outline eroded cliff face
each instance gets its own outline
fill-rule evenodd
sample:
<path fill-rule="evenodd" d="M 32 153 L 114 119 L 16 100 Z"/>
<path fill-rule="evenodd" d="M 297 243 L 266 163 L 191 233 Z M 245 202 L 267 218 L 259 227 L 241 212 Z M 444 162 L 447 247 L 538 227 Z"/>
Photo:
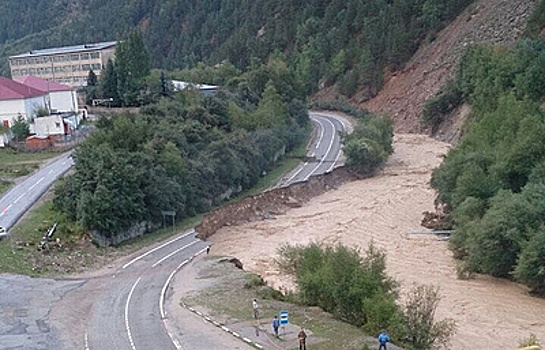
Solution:
<path fill-rule="evenodd" d="M 469 7 L 454 21 L 440 33 L 434 41 L 427 45 L 423 45 L 402 71 L 395 73 L 388 78 L 383 88 L 375 98 L 365 102 L 361 96 L 357 95 L 350 101 L 377 114 L 387 113 L 394 118 L 396 132 L 421 133 L 427 131 L 422 129 L 420 117 L 426 101 L 436 95 L 448 80 L 452 77 L 464 51 L 470 45 L 477 44 L 510 45 L 514 44 L 524 31 L 526 22 L 535 7 L 535 2 L 531 0 L 479 0 Z M 462 124 L 457 120 L 467 115 L 463 113 L 452 113 L 451 120 L 438 129 L 438 134 L 447 135 L 441 139 L 451 142 L 456 141 L 457 133 Z"/>

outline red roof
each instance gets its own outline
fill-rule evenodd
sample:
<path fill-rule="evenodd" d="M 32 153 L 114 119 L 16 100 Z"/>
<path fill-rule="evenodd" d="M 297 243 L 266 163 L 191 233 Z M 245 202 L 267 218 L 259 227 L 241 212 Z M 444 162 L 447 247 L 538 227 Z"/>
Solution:
<path fill-rule="evenodd" d="M 5 100 L 24 99 L 47 95 L 44 91 L 39 90 L 4 77 L 0 77 L 0 100 Z"/>
<path fill-rule="evenodd" d="M 35 76 L 29 75 L 27 76 L 21 76 L 14 79 L 16 81 L 23 84 L 42 91 L 47 92 L 70 91 L 74 90 L 72 87 L 58 83 L 45 80 Z"/>

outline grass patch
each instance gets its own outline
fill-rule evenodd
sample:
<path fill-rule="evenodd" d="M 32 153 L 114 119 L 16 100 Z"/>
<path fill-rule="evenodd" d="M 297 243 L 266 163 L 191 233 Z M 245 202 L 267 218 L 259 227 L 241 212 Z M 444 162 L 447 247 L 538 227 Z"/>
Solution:
<path fill-rule="evenodd" d="M 251 302 L 252 298 L 258 298 L 260 306 L 260 319 L 267 323 L 268 330 L 270 321 L 281 310 L 289 310 L 291 323 L 311 330 L 313 334 L 322 340 L 318 343 L 313 343 L 308 347 L 314 350 L 362 350 L 364 344 L 368 344 L 371 348 L 376 348 L 376 342 L 373 337 L 367 336 L 361 329 L 334 319 L 331 315 L 317 308 L 301 306 L 278 300 L 261 298 L 262 291 L 267 288 L 258 284 L 248 289 L 248 281 L 257 279 L 254 274 L 235 268 L 232 263 L 224 262 L 220 258 L 211 256 L 198 261 L 195 266 L 198 271 L 199 279 L 206 280 L 206 287 L 191 296 L 184 297 L 182 302 L 194 307 L 204 307 L 213 318 L 224 321 L 229 324 L 235 324 L 253 320 Z"/>
<path fill-rule="evenodd" d="M 45 161 L 61 154 L 57 152 L 36 152 L 32 153 L 26 152 L 20 152 L 10 149 L 0 149 L 0 176 L 3 176 L 15 178 L 21 176 L 27 175 L 39 168 L 40 164 Z"/>
<path fill-rule="evenodd" d="M 0 195 L 1 195 L 9 189 L 13 184 L 13 182 L 5 180 L 0 180 Z"/>
<path fill-rule="evenodd" d="M 162 240 L 188 228 L 193 227 L 200 221 L 201 215 L 181 221 L 175 228 L 170 227 L 153 232 L 125 243 L 117 247 L 98 247 L 93 244 L 85 233 L 84 229 L 66 219 L 63 214 L 56 211 L 51 200 L 47 200 L 30 211 L 27 216 L 14 227 L 12 231 L 13 237 L 4 239 L 0 244 L 0 271 L 5 273 L 22 274 L 32 276 L 40 276 L 61 275 L 84 271 L 90 268 L 100 267 L 116 259 L 131 253 L 156 241 Z M 59 225 L 47 250 L 38 249 L 42 236 L 56 221 Z"/>

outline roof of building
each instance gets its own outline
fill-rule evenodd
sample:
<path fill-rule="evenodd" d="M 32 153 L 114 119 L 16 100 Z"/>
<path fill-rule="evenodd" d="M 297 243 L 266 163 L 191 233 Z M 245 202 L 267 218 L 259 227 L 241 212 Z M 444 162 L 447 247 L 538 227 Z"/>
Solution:
<path fill-rule="evenodd" d="M 70 53 L 74 53 L 90 51 L 99 50 L 105 49 L 116 45 L 118 41 L 109 41 L 111 42 L 106 42 L 87 44 L 81 45 L 69 46 L 57 48 L 50 48 L 46 49 L 34 50 L 14 56 L 10 56 L 10 58 L 24 58 L 41 56 L 61 54 Z"/>
<path fill-rule="evenodd" d="M 42 96 L 46 95 L 46 92 L 34 88 L 18 82 L 12 80 L 5 77 L 0 77 L 0 100 L 6 100 L 23 99 L 35 97 Z"/>
<path fill-rule="evenodd" d="M 65 85 L 55 82 L 48 81 L 32 75 L 24 76 L 17 77 L 13 80 L 36 89 L 46 92 L 74 91 L 74 90 L 71 86 Z"/>
<path fill-rule="evenodd" d="M 215 90 L 219 88 L 218 86 L 214 85 L 203 84 L 199 84 L 181 81 L 173 80 L 171 81 L 175 89 L 182 90 L 186 89 L 187 88 L 193 88 L 199 90 Z"/>

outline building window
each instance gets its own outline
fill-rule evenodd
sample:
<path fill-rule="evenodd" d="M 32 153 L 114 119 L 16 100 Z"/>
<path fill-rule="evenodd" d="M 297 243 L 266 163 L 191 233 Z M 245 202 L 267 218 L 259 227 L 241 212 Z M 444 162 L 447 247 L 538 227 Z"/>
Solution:
<path fill-rule="evenodd" d="M 27 73 L 27 69 L 22 69 L 21 71 L 21 75 L 26 75 Z"/>
<path fill-rule="evenodd" d="M 73 65 L 72 68 L 72 72 L 81 71 L 81 66 L 79 65 Z"/>
<path fill-rule="evenodd" d="M 79 55 L 77 54 L 72 54 L 70 57 L 72 61 L 76 61 L 79 60 Z"/>
<path fill-rule="evenodd" d="M 21 72 L 17 69 L 13 70 L 13 75 L 17 75 L 17 77 L 20 73 Z"/>
<path fill-rule="evenodd" d="M 91 60 L 92 59 L 98 59 L 100 58 L 100 54 L 97 52 L 94 52 L 90 53 Z"/>
<path fill-rule="evenodd" d="M 36 69 L 34 68 L 30 68 L 28 71 L 30 75 L 35 75 L 36 73 Z"/>
<path fill-rule="evenodd" d="M 87 71 L 89 71 L 91 68 L 90 64 L 83 64 L 82 66 L 82 70 Z"/>
<path fill-rule="evenodd" d="M 94 71 L 98 71 L 101 70 L 101 64 L 92 64 L 91 66 Z"/>
<path fill-rule="evenodd" d="M 81 60 L 88 60 L 89 58 L 89 53 L 82 53 L 81 56 Z"/>

